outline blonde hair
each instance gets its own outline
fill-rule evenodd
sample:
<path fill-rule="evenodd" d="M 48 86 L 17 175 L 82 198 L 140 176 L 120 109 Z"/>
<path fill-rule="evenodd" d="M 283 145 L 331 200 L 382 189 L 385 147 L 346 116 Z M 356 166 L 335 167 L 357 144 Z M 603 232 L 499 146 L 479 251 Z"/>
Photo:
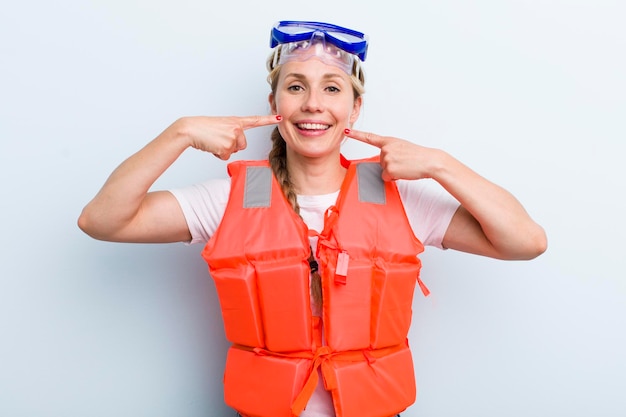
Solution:
<path fill-rule="evenodd" d="M 271 133 L 272 147 L 268 156 L 269 162 L 273 172 L 281 187 L 282 192 L 296 213 L 300 215 L 300 209 L 297 199 L 295 188 L 291 180 L 287 166 L 287 150 L 286 143 L 279 131 L 277 126 Z M 312 248 L 311 249 L 308 260 L 311 267 L 311 290 L 314 301 L 318 306 L 322 304 L 322 293 L 321 276 L 317 270 L 317 266 Z M 280 47 L 277 47 L 268 58 L 267 63 L 267 68 L 269 72 L 267 80 L 271 87 L 272 94 L 275 94 L 280 73 L 281 67 L 275 63 L 279 62 Z M 364 87 L 365 79 L 359 58 L 355 57 L 351 76 L 350 76 L 355 100 L 365 93 Z"/>

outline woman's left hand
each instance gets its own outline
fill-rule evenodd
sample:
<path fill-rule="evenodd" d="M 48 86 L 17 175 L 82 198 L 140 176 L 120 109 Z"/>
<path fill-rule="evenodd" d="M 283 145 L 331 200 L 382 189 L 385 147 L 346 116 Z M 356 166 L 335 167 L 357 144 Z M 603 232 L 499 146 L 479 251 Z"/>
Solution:
<path fill-rule="evenodd" d="M 393 137 L 376 135 L 372 133 L 355 130 L 346 129 L 344 134 L 348 137 L 374 146 L 380 148 L 380 162 L 382 169 L 382 178 L 386 181 L 391 181 L 401 179 L 413 180 L 432 177 L 431 170 L 433 160 L 439 150 L 418 145 L 409 141 Z"/>
<path fill-rule="evenodd" d="M 444 151 L 438 149 L 424 147 L 405 140 L 353 130 L 345 129 L 346 136 L 380 148 L 380 163 L 382 167 L 382 180 L 389 181 L 402 179 L 409 180 L 432 178 L 439 183 L 462 204 L 452 219 L 442 242 L 444 247 L 501 259 L 532 259 L 545 251 L 547 246 L 546 236 L 542 227 L 532 220 L 524 208 L 511 193 L 481 176 Z"/>

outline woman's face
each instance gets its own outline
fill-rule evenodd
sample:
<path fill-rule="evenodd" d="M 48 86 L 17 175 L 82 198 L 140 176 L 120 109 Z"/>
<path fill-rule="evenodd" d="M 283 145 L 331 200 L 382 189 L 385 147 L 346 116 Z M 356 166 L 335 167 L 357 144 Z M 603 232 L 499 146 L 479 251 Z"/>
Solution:
<path fill-rule="evenodd" d="M 317 59 L 313 58 L 306 61 L 293 61 L 285 63 L 281 68 L 275 94 L 270 94 L 269 100 L 273 112 L 282 116 L 283 120 L 279 125 L 280 133 L 291 150 L 306 157 L 318 157 L 339 152 L 345 129 L 351 127 L 358 117 L 361 105 L 361 97 L 355 100 L 350 77 L 343 71 L 335 66 L 326 64 Z"/>

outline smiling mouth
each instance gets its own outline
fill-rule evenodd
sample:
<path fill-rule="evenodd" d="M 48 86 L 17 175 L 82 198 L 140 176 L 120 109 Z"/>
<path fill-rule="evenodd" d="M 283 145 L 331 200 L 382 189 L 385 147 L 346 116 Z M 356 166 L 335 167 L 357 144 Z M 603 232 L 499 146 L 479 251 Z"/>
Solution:
<path fill-rule="evenodd" d="M 323 124 L 317 123 L 299 123 L 295 125 L 299 128 L 297 129 L 306 130 L 310 130 L 314 131 L 321 130 L 326 130 L 330 128 L 330 125 Z"/>

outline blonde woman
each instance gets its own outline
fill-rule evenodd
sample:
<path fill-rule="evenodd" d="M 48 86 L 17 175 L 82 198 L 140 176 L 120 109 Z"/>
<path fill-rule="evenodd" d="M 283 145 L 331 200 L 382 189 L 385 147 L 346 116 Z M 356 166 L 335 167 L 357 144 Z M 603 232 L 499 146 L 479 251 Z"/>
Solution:
<path fill-rule="evenodd" d="M 360 32 L 321 22 L 280 21 L 271 29 L 271 54 L 268 60 L 271 115 L 243 117 L 186 117 L 179 119 L 138 152 L 122 163 L 111 175 L 94 199 L 85 207 L 78 221 L 80 228 L 96 239 L 124 242 L 200 242 L 219 296 L 229 348 L 224 378 L 225 402 L 244 417 L 391 417 L 403 411 L 416 400 L 413 367 L 407 340 L 415 285 L 429 293 L 419 278 L 420 255 L 425 245 L 458 250 L 500 259 L 531 259 L 546 251 L 546 236 L 513 195 L 479 175 L 443 150 L 423 147 L 410 141 L 352 130 L 362 106 L 365 79 L 362 64 L 367 54 L 367 37 Z M 230 176 L 175 190 L 148 192 L 153 183 L 188 147 L 207 152 L 223 160 L 246 148 L 246 129 L 276 124 L 271 139 L 274 144 L 267 160 L 231 162 L 228 167 Z M 346 137 L 377 147 L 372 158 L 348 162 L 339 149 Z"/>

